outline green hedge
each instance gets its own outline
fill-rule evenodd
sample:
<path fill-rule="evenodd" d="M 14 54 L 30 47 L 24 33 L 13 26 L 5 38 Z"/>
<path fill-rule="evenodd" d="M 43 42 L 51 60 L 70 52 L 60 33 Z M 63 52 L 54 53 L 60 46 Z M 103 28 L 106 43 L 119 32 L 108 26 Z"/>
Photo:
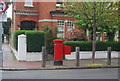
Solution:
<path fill-rule="evenodd" d="M 28 31 L 26 32 L 27 40 L 27 51 L 30 52 L 41 52 L 42 50 L 42 46 L 46 45 L 45 44 L 45 35 L 43 31 Z"/>
<path fill-rule="evenodd" d="M 17 45 L 18 47 L 17 42 L 18 44 L 18 40 L 17 36 L 21 34 L 25 34 L 27 37 L 27 52 L 41 52 L 42 50 L 42 46 L 46 45 L 45 44 L 45 33 L 42 31 L 36 31 L 22 30 L 18 30 L 20 31 L 16 31 L 14 34 L 14 46 L 16 49 L 17 50 L 18 50 Z"/>
<path fill-rule="evenodd" d="M 92 49 L 92 42 L 78 41 L 65 41 L 64 44 L 66 46 L 72 46 L 72 51 L 75 51 L 75 47 L 80 47 L 80 50 L 83 51 L 91 51 Z M 99 51 L 106 51 L 107 49 L 107 47 L 111 47 L 112 49 L 112 51 L 120 51 L 120 42 L 97 42 L 96 45 L 96 50 Z"/>
<path fill-rule="evenodd" d="M 14 47 L 17 51 L 18 49 L 18 35 L 25 34 L 25 30 L 18 30 L 14 32 L 14 41 L 13 39 L 14 43 Z"/>

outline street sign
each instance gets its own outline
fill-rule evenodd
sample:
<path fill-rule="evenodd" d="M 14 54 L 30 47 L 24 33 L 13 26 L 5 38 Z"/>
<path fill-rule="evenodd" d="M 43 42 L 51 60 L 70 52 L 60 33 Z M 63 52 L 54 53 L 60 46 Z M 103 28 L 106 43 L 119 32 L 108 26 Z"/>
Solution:
<path fill-rule="evenodd" d="M 0 22 L 7 22 L 7 14 L 5 12 L 4 14 L 0 14 Z"/>
<path fill-rule="evenodd" d="M 6 13 L 4 13 L 7 9 L 8 8 L 8 5 L 6 4 L 6 2 L 4 2 L 4 0 L 0 0 L 0 22 L 7 22 L 7 16 Z M 3 14 L 2 14 L 3 13 Z"/>
<path fill-rule="evenodd" d="M 0 0 L 0 13 L 2 13 L 6 11 L 8 7 L 8 6 L 6 2 L 3 1 L 5 0 Z"/>

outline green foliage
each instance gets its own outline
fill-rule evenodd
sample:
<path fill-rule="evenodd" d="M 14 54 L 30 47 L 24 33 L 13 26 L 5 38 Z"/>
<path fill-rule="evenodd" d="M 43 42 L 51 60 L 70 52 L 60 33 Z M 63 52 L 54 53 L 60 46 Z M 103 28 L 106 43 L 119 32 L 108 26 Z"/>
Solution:
<path fill-rule="evenodd" d="M 113 32 L 109 32 L 107 33 L 108 41 L 110 42 L 114 41 L 114 37 L 115 33 L 113 30 Z"/>
<path fill-rule="evenodd" d="M 75 51 L 75 47 L 80 47 L 80 50 L 83 51 L 88 51 L 92 50 L 91 46 L 92 48 L 92 42 L 88 42 L 80 41 L 65 41 L 64 44 L 66 46 L 72 46 L 72 51 Z"/>
<path fill-rule="evenodd" d="M 92 29 L 94 27 L 96 27 L 97 31 L 104 32 L 108 32 L 106 33 L 112 32 L 112 33 L 116 31 L 116 30 L 120 30 L 119 17 L 118 18 L 119 11 L 118 7 L 119 7 L 120 2 L 114 2 L 116 3 L 112 2 L 82 2 L 84 3 L 78 2 L 69 2 L 65 8 L 67 12 L 68 9 L 67 15 L 76 18 L 74 19 L 78 20 L 73 23 L 79 26 L 79 29 L 87 29 L 85 28 Z M 89 30 L 92 31 L 94 30 Z M 72 12 L 69 12 L 70 11 Z"/>
<path fill-rule="evenodd" d="M 80 47 L 81 52 L 82 51 L 91 51 L 92 49 L 92 42 L 78 41 L 66 41 L 63 43 L 67 46 L 72 46 L 72 51 L 75 51 L 75 47 L 78 47 L 76 46 Z M 120 42 L 97 42 L 96 45 L 96 50 L 99 51 L 107 51 L 107 47 L 111 47 L 112 49 L 112 51 L 120 51 Z"/>
<path fill-rule="evenodd" d="M 25 33 L 27 37 L 27 51 L 30 52 L 41 52 L 42 50 L 42 46 L 46 45 L 45 44 L 45 33 L 42 31 L 26 31 Z"/>
<path fill-rule="evenodd" d="M 112 49 L 112 51 L 120 51 L 120 42 L 97 42 L 96 45 L 96 49 L 100 51 L 106 51 L 107 49 L 107 47 L 111 47 Z"/>
<path fill-rule="evenodd" d="M 18 35 L 25 34 L 26 31 L 24 30 L 18 30 L 14 32 L 14 40 L 13 38 L 14 43 L 14 47 L 17 51 L 18 49 Z"/>
<path fill-rule="evenodd" d="M 11 18 L 7 18 L 7 22 L 3 22 L 2 25 L 4 30 L 4 34 L 3 37 L 6 36 L 7 41 L 9 41 L 9 39 L 10 31 L 9 31 L 11 27 L 11 22 L 12 22 Z M 3 39 L 3 40 L 4 40 L 5 39 Z"/>
<path fill-rule="evenodd" d="M 47 52 L 49 53 L 53 53 L 53 40 L 56 39 L 57 29 L 55 26 L 54 29 L 49 26 L 48 24 L 43 24 L 45 25 L 41 25 L 42 29 L 45 33 L 45 38 L 46 36 L 45 43 L 45 44 L 47 48 Z"/>
<path fill-rule="evenodd" d="M 68 41 L 86 41 L 87 40 L 84 33 L 85 32 L 79 31 L 71 30 L 73 31 L 68 31 L 67 30 L 65 39 Z"/>
<path fill-rule="evenodd" d="M 2 24 L 4 29 L 4 33 L 5 35 L 9 35 L 10 32 L 9 32 L 11 25 L 12 20 L 9 18 L 7 18 L 7 22 L 3 22 Z"/>
<path fill-rule="evenodd" d="M 18 35 L 25 34 L 27 37 L 27 52 L 41 52 L 42 50 L 42 46 L 46 45 L 45 44 L 45 33 L 42 31 L 35 31 L 23 30 L 19 30 L 15 32 L 14 33 L 14 47 L 17 51 L 18 49 Z"/>

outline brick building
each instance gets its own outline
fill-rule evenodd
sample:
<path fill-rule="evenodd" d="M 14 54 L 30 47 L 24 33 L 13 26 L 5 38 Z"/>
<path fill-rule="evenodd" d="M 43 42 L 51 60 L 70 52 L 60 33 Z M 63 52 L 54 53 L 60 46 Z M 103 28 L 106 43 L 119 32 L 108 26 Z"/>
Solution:
<path fill-rule="evenodd" d="M 58 32 L 59 30 L 58 37 L 63 37 L 64 39 L 65 35 L 65 31 L 70 30 L 71 30 L 75 27 L 74 26 L 72 23 L 73 20 L 74 22 L 74 19 L 70 17 L 66 17 L 64 16 L 64 12 L 63 12 L 60 10 L 57 9 L 62 5 L 64 6 L 64 3 L 60 2 L 56 2 L 56 0 L 54 0 L 51 2 L 34 2 L 33 0 L 29 0 L 29 2 L 27 2 L 27 0 L 24 1 L 26 2 L 14 2 L 13 5 L 13 25 L 12 32 L 14 32 L 16 30 L 41 30 L 41 25 L 47 24 L 54 29 L 54 27 L 58 27 Z"/>
<path fill-rule="evenodd" d="M 75 29 L 78 31 L 76 28 L 77 26 L 72 24 L 72 23 L 74 20 L 74 18 L 70 17 L 66 17 L 63 11 L 59 10 L 59 8 L 64 8 L 65 2 L 57 2 L 56 0 L 52 0 L 52 2 L 36 2 L 33 0 L 23 0 L 23 2 L 13 2 L 13 21 L 12 32 L 14 32 L 16 30 L 41 30 L 41 25 L 47 24 L 54 29 L 54 27 L 57 27 L 58 28 L 58 32 L 57 37 L 60 37 L 65 38 L 66 36 L 66 32 Z M 102 34 L 102 37 L 99 37 L 99 33 L 97 33 L 98 37 L 97 35 L 97 40 L 105 41 L 105 33 Z M 85 35 L 88 36 L 89 34 L 88 35 L 88 30 L 84 30 L 86 31 L 79 31 L 81 32 Z"/>

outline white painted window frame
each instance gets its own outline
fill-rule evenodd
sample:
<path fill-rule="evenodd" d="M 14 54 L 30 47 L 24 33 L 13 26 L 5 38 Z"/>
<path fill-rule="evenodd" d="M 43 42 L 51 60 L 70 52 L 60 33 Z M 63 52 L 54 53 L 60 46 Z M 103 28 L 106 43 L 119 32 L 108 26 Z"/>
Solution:
<path fill-rule="evenodd" d="M 64 3 L 60 4 L 56 4 L 56 7 L 65 7 L 64 4 Z"/>
<path fill-rule="evenodd" d="M 74 29 L 74 24 L 71 23 L 74 21 L 68 20 L 67 23 L 67 30 L 70 31 Z"/>
<path fill-rule="evenodd" d="M 63 0 L 62 3 L 63 4 L 57 4 L 56 2 L 56 7 L 65 7 L 64 2 L 66 1 Z"/>
<path fill-rule="evenodd" d="M 58 29 L 58 31 L 62 31 L 60 32 L 64 31 L 64 27 L 65 23 L 64 20 L 58 20 L 58 25 L 57 23 Z M 60 27 L 62 30 L 59 30 Z"/>
<path fill-rule="evenodd" d="M 33 4 L 33 0 L 24 0 L 24 6 L 27 7 L 34 7 Z"/>
<path fill-rule="evenodd" d="M 65 25 L 65 20 L 59 20 L 57 21 L 58 24 L 57 24 L 57 27 L 58 27 L 58 34 L 57 34 L 57 37 L 61 37 L 61 38 L 64 38 L 64 25 Z M 60 28 L 62 28 L 60 29 Z M 62 29 L 62 30 L 61 30 Z M 61 35 L 60 34 L 61 34 Z"/>

